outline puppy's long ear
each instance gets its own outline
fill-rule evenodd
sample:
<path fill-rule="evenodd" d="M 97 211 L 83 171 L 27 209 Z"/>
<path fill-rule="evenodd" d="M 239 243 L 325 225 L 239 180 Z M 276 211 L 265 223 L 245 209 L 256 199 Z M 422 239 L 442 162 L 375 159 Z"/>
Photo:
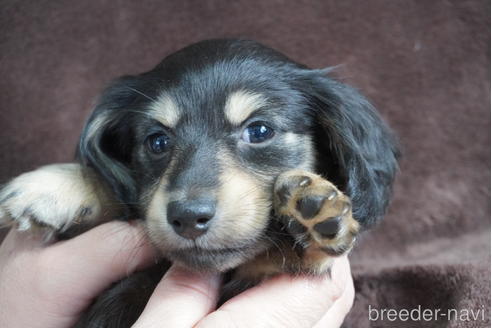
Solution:
<path fill-rule="evenodd" d="M 128 107 L 135 103 L 136 94 L 130 88 L 132 77 L 125 77 L 114 82 L 103 94 L 95 109 L 84 127 L 80 140 L 77 155 L 82 164 L 94 169 L 114 192 L 118 200 L 126 204 L 131 204 L 135 202 L 136 194 L 135 182 L 130 169 L 132 152 L 134 141 L 134 133 L 132 129 L 132 115 Z"/>
<path fill-rule="evenodd" d="M 304 70 L 303 87 L 317 125 L 315 137 L 318 154 L 318 170 L 342 189 L 352 200 L 354 216 L 366 229 L 384 215 L 391 194 L 392 184 L 397 167 L 399 152 L 394 136 L 370 103 L 353 88 L 326 77 L 326 70 Z"/>

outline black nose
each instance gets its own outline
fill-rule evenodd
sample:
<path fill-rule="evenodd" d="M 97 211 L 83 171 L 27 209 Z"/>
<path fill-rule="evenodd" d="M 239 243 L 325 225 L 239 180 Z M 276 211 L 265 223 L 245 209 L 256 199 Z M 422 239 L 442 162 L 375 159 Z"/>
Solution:
<path fill-rule="evenodd" d="M 167 209 L 167 219 L 169 223 L 173 228 L 175 232 L 183 237 L 190 239 L 194 239 L 205 233 L 208 229 L 211 221 L 215 214 L 215 201 L 199 199 L 197 200 L 175 201 L 169 203 Z"/>

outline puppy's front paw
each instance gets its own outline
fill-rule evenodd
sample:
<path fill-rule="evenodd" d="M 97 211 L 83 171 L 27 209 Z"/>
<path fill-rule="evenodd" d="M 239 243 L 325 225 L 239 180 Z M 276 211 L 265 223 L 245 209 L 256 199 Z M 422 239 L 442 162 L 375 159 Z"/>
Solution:
<path fill-rule="evenodd" d="M 0 225 L 16 224 L 18 230 L 30 230 L 36 228 L 44 228 L 50 235 L 55 231 L 62 232 L 77 223 L 94 220 L 100 214 L 100 204 L 93 189 L 84 179 L 80 165 L 76 164 L 60 164 L 47 166 L 21 175 L 9 182 L 0 192 Z"/>
<path fill-rule="evenodd" d="M 341 255 L 349 251 L 352 247 L 359 229 L 359 224 L 352 216 L 350 199 L 336 188 L 332 183 L 313 173 L 297 170 L 291 170 L 279 176 L 274 186 L 274 206 L 276 213 L 283 221 L 287 230 L 295 239 L 298 244 L 302 246 L 304 253 L 302 257 L 304 267 L 310 271 L 322 271 L 329 257 Z"/>

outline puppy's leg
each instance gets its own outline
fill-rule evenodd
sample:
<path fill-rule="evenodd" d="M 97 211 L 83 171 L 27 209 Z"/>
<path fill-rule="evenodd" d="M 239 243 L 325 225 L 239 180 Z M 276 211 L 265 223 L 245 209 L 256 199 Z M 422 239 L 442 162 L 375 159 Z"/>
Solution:
<path fill-rule="evenodd" d="M 56 164 L 42 167 L 36 170 L 22 174 L 5 185 L 0 191 L 0 225 L 16 224 L 18 230 L 43 229 L 46 233 L 45 237 L 49 238 L 56 232 L 64 232 L 73 227 L 87 227 L 95 225 L 105 220 L 117 211 L 109 191 L 101 184 L 93 171 L 78 164 Z"/>
<path fill-rule="evenodd" d="M 274 186 L 274 209 L 276 216 L 272 222 L 272 230 L 267 236 L 272 242 L 273 246 L 263 253 L 240 266 L 235 270 L 231 281 L 224 286 L 222 301 L 223 302 L 243 290 L 260 282 L 264 279 L 280 273 L 318 275 L 328 272 L 335 257 L 340 256 L 350 251 L 354 243 L 359 230 L 359 223 L 352 217 L 351 204 L 349 198 L 341 192 L 331 183 L 318 175 L 309 172 L 298 170 L 291 170 L 280 175 L 277 179 Z"/>
<path fill-rule="evenodd" d="M 334 257 L 347 253 L 352 247 L 359 229 L 359 224 L 352 216 L 350 199 L 336 188 L 332 183 L 315 174 L 299 170 L 291 170 L 279 176 L 274 187 L 274 208 L 277 215 L 284 224 L 286 229 L 295 238 L 295 244 L 300 246 L 299 256 L 300 264 L 300 271 L 315 274 L 326 272 L 331 266 Z"/>

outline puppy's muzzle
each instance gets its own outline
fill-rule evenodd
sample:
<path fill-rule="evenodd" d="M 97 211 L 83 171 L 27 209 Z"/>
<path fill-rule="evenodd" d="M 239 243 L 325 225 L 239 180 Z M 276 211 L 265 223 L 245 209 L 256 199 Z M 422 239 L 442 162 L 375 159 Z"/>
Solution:
<path fill-rule="evenodd" d="M 177 234 L 188 239 L 195 239 L 206 233 L 215 214 L 215 201 L 207 199 L 196 199 L 192 200 L 173 201 L 168 204 L 167 211 L 167 220 Z"/>

